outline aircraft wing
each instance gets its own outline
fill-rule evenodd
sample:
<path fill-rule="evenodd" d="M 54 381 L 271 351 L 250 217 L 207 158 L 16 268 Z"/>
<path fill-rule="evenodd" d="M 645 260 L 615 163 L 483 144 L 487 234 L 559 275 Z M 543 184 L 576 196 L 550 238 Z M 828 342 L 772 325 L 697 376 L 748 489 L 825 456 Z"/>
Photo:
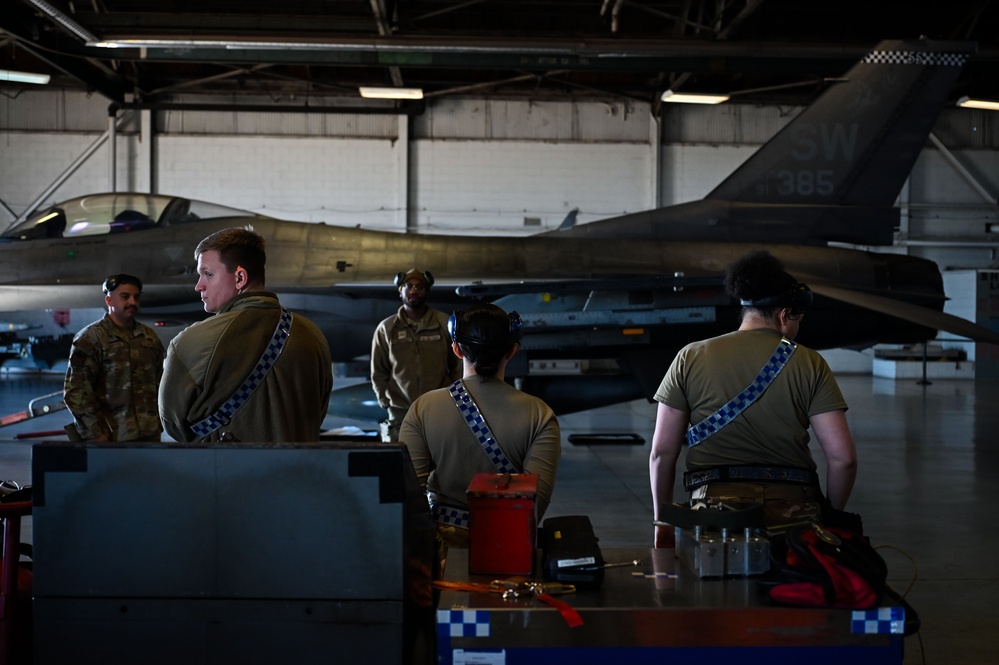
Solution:
<path fill-rule="evenodd" d="M 999 344 L 999 333 L 962 318 L 942 312 L 878 295 L 826 284 L 810 282 L 809 286 L 815 293 L 835 300 L 892 316 L 933 329 L 946 331 L 953 334 L 980 342 Z"/>
<path fill-rule="evenodd" d="M 455 286 L 455 292 L 458 296 L 491 299 L 514 294 L 543 293 L 573 293 L 603 291 L 624 291 L 670 289 L 676 291 L 689 287 L 717 287 L 722 285 L 723 277 L 719 275 L 701 276 L 689 276 L 635 275 L 631 276 L 611 277 L 602 276 L 588 279 L 542 280 L 511 282 L 476 282 Z"/>
<path fill-rule="evenodd" d="M 460 296 L 496 300 L 507 307 L 520 307 L 528 328 L 584 327 L 621 324 L 627 320 L 636 324 L 671 324 L 689 322 L 704 313 L 676 302 L 639 314 L 625 304 L 627 294 L 643 291 L 656 292 L 668 298 L 685 290 L 712 290 L 716 296 L 711 306 L 718 305 L 717 294 L 722 289 L 723 277 L 719 275 L 678 276 L 627 276 L 616 278 L 479 283 L 458 286 L 454 291 Z M 836 301 L 979 342 L 999 344 L 999 333 L 960 317 L 901 300 L 809 279 L 807 283 L 815 293 Z M 586 300 L 568 298 L 560 312 L 552 308 L 540 307 L 541 313 L 534 313 L 523 301 L 517 302 L 517 294 L 586 295 Z M 567 312 L 576 308 L 569 321 L 564 320 Z M 667 312 L 686 313 L 686 316 L 666 315 Z"/>
<path fill-rule="evenodd" d="M 588 309 L 600 309 L 605 318 L 597 320 L 598 312 L 592 310 L 588 315 L 581 309 L 572 321 L 579 326 L 595 325 L 600 321 L 613 326 L 615 319 L 629 318 L 628 307 L 622 307 L 624 294 L 642 291 L 658 292 L 667 294 L 699 289 L 721 290 L 723 282 L 722 275 L 688 276 L 650 276 L 601 277 L 592 279 L 542 280 L 511 282 L 476 282 L 456 286 L 454 291 L 458 296 L 500 301 L 504 305 L 524 308 L 524 303 L 515 301 L 516 295 L 545 294 L 569 296 L 588 294 Z M 896 318 L 935 330 L 940 330 L 979 342 L 999 344 L 999 333 L 960 317 L 894 298 L 821 282 L 815 278 L 805 280 L 815 293 L 830 299 Z M 548 327 L 556 323 L 555 319 L 549 320 L 542 314 L 539 318 L 528 314 L 525 323 L 530 327 L 532 322 Z M 583 300 L 570 300 L 577 307 L 583 307 Z"/>

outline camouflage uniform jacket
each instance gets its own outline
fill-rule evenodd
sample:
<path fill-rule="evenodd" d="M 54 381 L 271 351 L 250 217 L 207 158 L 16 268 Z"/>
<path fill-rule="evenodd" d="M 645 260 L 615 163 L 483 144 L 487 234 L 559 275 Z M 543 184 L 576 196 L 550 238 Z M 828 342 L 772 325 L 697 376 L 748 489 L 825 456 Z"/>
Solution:
<path fill-rule="evenodd" d="M 118 328 L 106 313 L 102 319 L 84 328 L 73 339 L 64 386 L 64 401 L 74 417 L 77 430 L 86 441 L 104 434 L 109 441 L 159 441 L 162 430 L 157 407 L 157 398 L 165 354 L 163 344 L 152 329 L 138 322 L 129 330 Z"/>

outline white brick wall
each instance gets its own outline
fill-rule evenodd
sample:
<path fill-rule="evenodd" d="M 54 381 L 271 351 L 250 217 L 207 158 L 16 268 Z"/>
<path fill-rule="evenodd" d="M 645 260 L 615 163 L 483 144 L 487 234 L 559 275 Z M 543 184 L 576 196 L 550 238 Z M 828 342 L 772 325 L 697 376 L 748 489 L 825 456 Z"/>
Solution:
<path fill-rule="evenodd" d="M 218 137 L 162 136 L 157 139 L 157 188 L 161 192 L 226 204 L 285 219 L 371 227 L 388 227 L 394 225 L 401 202 L 396 186 L 399 143 L 382 140 L 257 137 Z"/>
<path fill-rule="evenodd" d="M 19 214 L 40 196 L 68 167 L 91 147 L 101 134 L 70 133 L 0 132 L 0 199 Z M 108 147 L 105 141 L 44 203 L 51 203 L 93 193 L 111 191 Z M 126 190 L 134 176 L 135 137 L 123 136 L 117 141 L 117 179 L 119 191 Z M 0 222 L 6 221 L 6 213 L 0 211 Z"/>
<path fill-rule="evenodd" d="M 415 145 L 416 179 L 414 205 L 418 212 L 420 228 L 435 231 L 453 228 L 492 229 L 513 233 L 524 232 L 524 217 L 540 217 L 545 228 L 555 228 L 572 208 L 580 208 L 579 223 L 654 207 L 653 169 L 647 146 L 638 144 L 533 143 L 510 141 L 420 141 Z"/>
<path fill-rule="evenodd" d="M 703 198 L 755 152 L 756 146 L 669 145 L 663 147 L 662 158 L 662 189 L 664 205 L 687 202 Z"/>
<path fill-rule="evenodd" d="M 544 228 L 555 228 L 572 208 L 580 208 L 579 223 L 653 207 L 655 170 L 646 144 L 423 140 L 411 144 L 410 175 L 419 230 L 519 233 L 539 231 L 537 227 L 524 228 L 524 217 L 540 217 Z M 279 137 L 159 135 L 155 140 L 155 188 L 159 192 L 220 203 L 286 219 L 401 230 L 405 225 L 406 193 L 400 185 L 399 165 L 407 158 L 405 143 L 387 140 Z M 0 132 L 3 154 L 17 157 L 0 160 L 0 199 L 20 213 L 96 139 L 98 135 Z M 106 146 L 102 146 L 46 203 L 110 189 Z M 139 178 L 137 135 L 118 135 L 118 191 L 124 191 Z"/>

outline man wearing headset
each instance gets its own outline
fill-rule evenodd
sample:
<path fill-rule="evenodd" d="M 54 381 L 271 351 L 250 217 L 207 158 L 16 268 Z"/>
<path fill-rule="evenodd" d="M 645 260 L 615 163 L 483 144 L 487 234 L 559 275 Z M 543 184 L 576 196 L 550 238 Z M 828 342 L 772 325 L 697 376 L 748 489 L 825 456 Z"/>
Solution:
<path fill-rule="evenodd" d="M 402 304 L 397 313 L 385 319 L 378 325 L 372 340 L 370 367 L 371 382 L 380 406 L 387 411 L 387 420 L 382 425 L 382 441 L 399 441 L 399 425 L 413 401 L 428 391 L 448 386 L 461 376 L 461 363 L 451 352 L 451 345 L 447 335 L 448 316 L 428 305 L 429 290 L 434 281 L 431 273 L 413 268 L 406 272 L 397 274 L 395 280 Z"/>
<path fill-rule="evenodd" d="M 467 547 L 468 533 L 466 489 L 476 473 L 497 473 L 495 458 L 502 457 L 518 472 L 539 475 L 536 505 L 539 523 L 551 499 L 560 453 L 560 428 L 554 413 L 541 399 L 521 392 L 504 381 L 505 368 L 518 349 L 521 336 L 521 318 L 514 312 L 509 314 L 493 304 L 483 304 L 452 314 L 448 324 L 453 353 L 462 360 L 463 378 L 448 388 L 431 391 L 414 401 L 401 426 L 400 439 L 408 448 L 420 485 L 426 489 L 442 544 L 460 547 Z M 471 400 L 492 434 L 483 444 L 480 428 L 472 432 L 459 402 L 466 406 Z M 503 453 L 487 452 L 487 448 L 497 445 Z"/>
<path fill-rule="evenodd" d="M 659 403 L 650 459 L 650 477 L 656 521 L 662 520 L 661 509 L 672 502 L 677 460 L 684 444 L 688 445 L 684 485 L 692 499 L 713 502 L 763 502 L 766 526 L 773 528 L 807 521 L 819 515 L 824 501 L 840 511 L 845 507 L 857 474 L 856 450 L 845 416 L 847 406 L 828 364 L 817 352 L 794 343 L 802 318 L 812 301 L 812 291 L 784 271 L 780 260 L 758 249 L 732 263 L 725 278 L 726 291 L 743 305 L 740 325 L 737 331 L 685 346 L 674 359 L 654 397 Z M 827 461 L 824 497 L 809 448 L 810 427 Z M 656 526 L 655 547 L 673 546 L 673 528 Z"/>
<path fill-rule="evenodd" d="M 162 430 L 157 405 L 158 389 L 163 370 L 164 354 L 163 344 L 151 328 L 136 321 L 142 290 L 142 281 L 132 275 L 118 274 L 107 278 L 103 286 L 108 311 L 102 319 L 87 326 L 74 336 L 64 386 L 64 400 L 76 422 L 66 428 L 71 437 L 94 442 L 159 441 Z"/>

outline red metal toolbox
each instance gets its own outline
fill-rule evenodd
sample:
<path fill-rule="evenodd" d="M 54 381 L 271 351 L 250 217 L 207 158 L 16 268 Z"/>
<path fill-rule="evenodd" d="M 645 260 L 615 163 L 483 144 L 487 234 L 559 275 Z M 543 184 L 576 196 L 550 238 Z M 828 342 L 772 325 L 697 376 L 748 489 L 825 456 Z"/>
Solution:
<path fill-rule="evenodd" d="M 537 474 L 515 474 L 479 473 L 474 476 L 467 489 L 470 516 L 469 537 L 469 574 L 515 574 L 528 575 L 532 574 L 535 558 L 537 523 L 535 506 L 538 478 Z"/>

